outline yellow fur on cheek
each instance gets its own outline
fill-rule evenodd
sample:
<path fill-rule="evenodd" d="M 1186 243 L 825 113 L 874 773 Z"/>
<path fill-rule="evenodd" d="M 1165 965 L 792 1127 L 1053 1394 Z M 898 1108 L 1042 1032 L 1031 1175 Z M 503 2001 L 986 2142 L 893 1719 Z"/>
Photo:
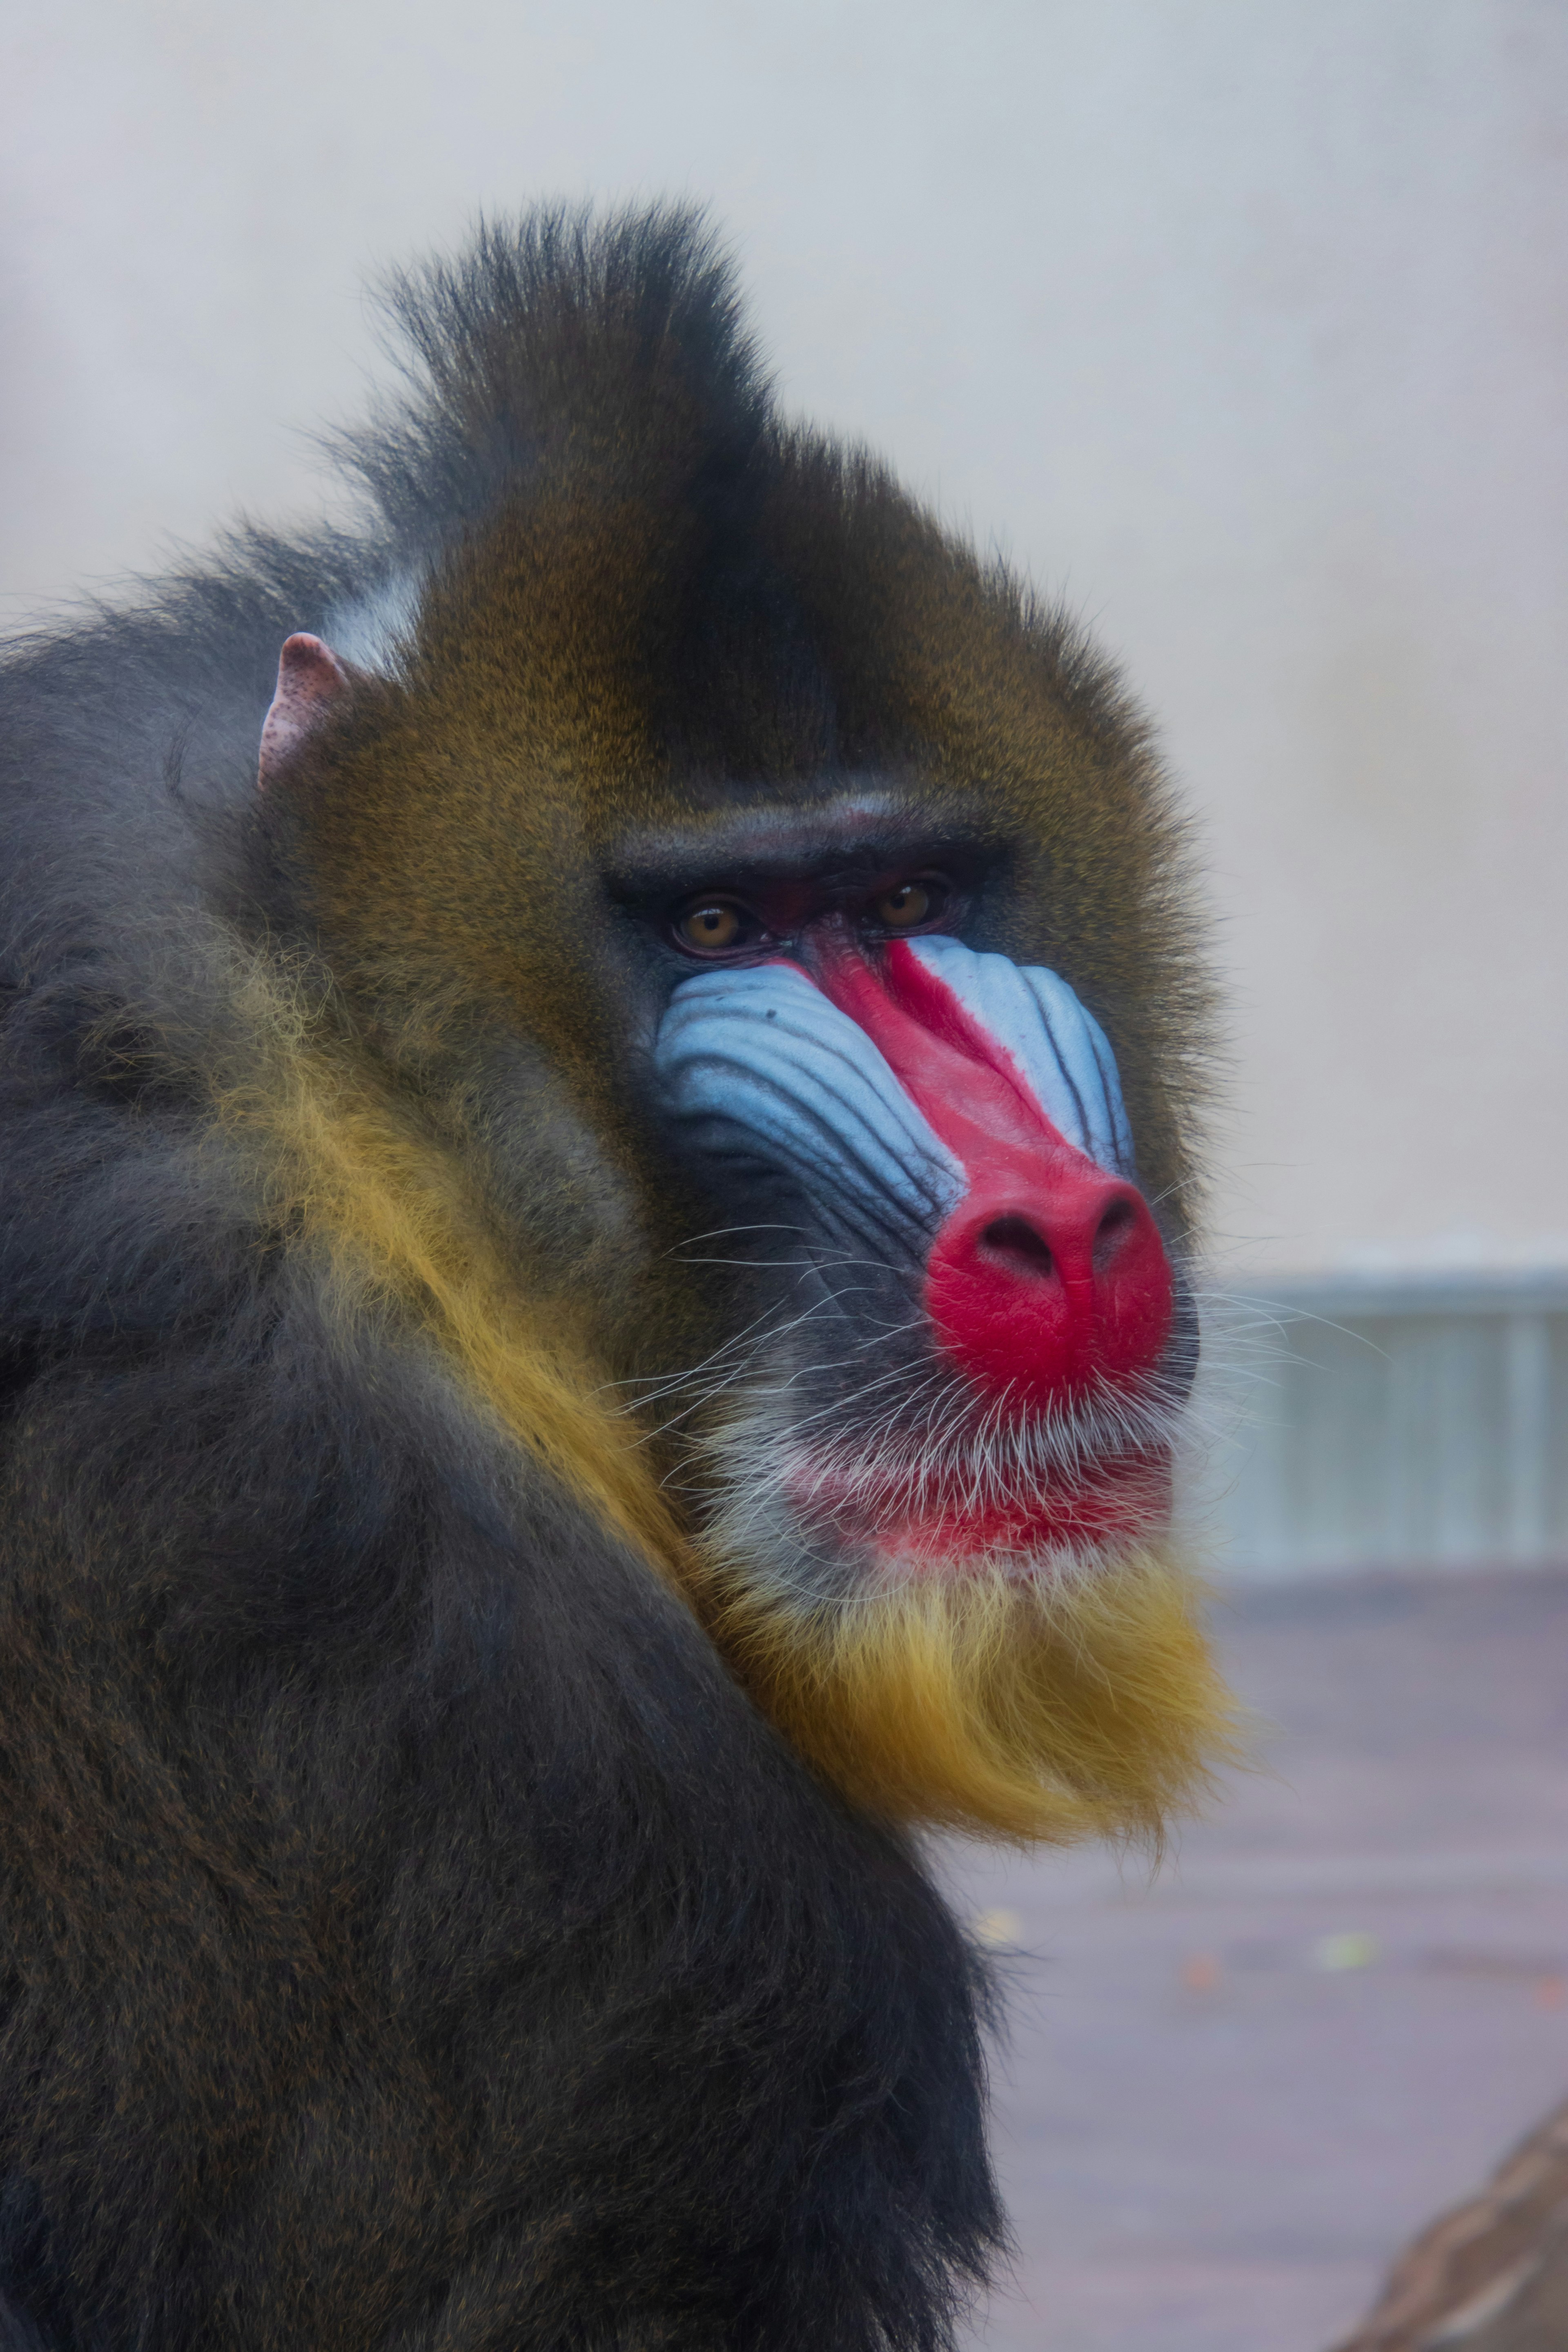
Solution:
<path fill-rule="evenodd" d="M 394 1304 L 430 1337 L 498 1423 L 548 1464 L 574 1493 L 675 1582 L 681 1579 L 688 1547 L 645 1456 L 636 1451 L 637 1429 L 596 1402 L 605 1376 L 574 1349 L 567 1318 L 523 1297 L 449 1157 L 438 1145 L 404 1127 L 345 1055 L 323 1049 L 310 1036 L 310 1018 L 258 972 L 250 982 L 253 1019 L 264 1045 L 260 1068 L 222 1095 L 216 1105 L 220 1128 L 262 1144 L 272 1214 L 304 1244 L 323 1244 L 331 1266 L 328 1307 L 345 1325 L 380 1303 Z"/>
<path fill-rule="evenodd" d="M 1205 1789 L 1211 1767 L 1237 1753 L 1237 1716 L 1204 1642 L 1193 1581 L 1152 1550 L 1113 1567 L 1047 1583 L 979 1574 L 909 1580 L 860 1597 L 799 1609 L 710 1570 L 705 1580 L 705 1613 L 712 1631 L 767 1713 L 816 1769 L 855 1803 L 899 1822 L 942 1824 L 1021 1842 L 1129 1834 L 1157 1843 L 1170 1816 L 1189 1810 Z"/>

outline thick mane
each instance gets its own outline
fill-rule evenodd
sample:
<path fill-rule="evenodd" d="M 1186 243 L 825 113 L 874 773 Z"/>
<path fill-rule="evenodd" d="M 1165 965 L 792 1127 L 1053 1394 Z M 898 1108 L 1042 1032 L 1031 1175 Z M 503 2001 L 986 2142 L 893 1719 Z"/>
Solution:
<path fill-rule="evenodd" d="M 587 446 L 611 445 L 631 417 L 672 399 L 689 404 L 700 420 L 707 485 L 717 491 L 744 466 L 771 420 L 771 396 L 752 339 L 742 328 L 731 262 L 700 211 L 674 206 L 596 217 L 587 210 L 543 209 L 516 224 L 483 223 L 465 254 L 393 276 L 383 289 L 390 350 L 407 377 L 406 398 L 331 446 L 371 492 L 378 516 L 405 559 L 424 556 L 448 532 L 484 520 L 569 446 L 580 463 Z"/>

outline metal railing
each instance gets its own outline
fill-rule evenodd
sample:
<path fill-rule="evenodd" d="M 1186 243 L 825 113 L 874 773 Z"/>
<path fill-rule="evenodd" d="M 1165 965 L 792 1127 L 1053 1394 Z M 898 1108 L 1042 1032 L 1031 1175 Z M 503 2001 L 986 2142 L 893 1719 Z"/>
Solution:
<path fill-rule="evenodd" d="M 1548 1273 L 1296 1280 L 1235 1303 L 1214 1334 L 1219 1386 L 1244 1373 L 1239 1425 L 1196 1479 L 1192 1508 L 1224 1573 L 1278 1577 L 1376 1567 L 1568 1564 L 1568 1270 Z"/>

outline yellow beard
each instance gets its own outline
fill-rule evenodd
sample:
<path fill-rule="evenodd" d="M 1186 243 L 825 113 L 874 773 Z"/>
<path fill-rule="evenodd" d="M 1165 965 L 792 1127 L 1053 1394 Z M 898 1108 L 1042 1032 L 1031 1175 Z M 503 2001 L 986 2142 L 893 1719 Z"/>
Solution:
<path fill-rule="evenodd" d="M 771 1595 L 715 1567 L 703 1576 L 704 1613 L 714 1636 L 763 1709 L 810 1764 L 853 1802 L 896 1822 L 941 1824 L 1020 1842 L 1127 1834 L 1157 1843 L 1170 1816 L 1190 1810 L 1207 1786 L 1211 1767 L 1237 1753 L 1238 1714 L 1214 1665 L 1198 1620 L 1199 1587 L 1171 1560 L 1145 1548 L 1111 1565 L 1038 1581 L 988 1570 L 907 1579 L 852 1601 L 804 1604 Z"/>

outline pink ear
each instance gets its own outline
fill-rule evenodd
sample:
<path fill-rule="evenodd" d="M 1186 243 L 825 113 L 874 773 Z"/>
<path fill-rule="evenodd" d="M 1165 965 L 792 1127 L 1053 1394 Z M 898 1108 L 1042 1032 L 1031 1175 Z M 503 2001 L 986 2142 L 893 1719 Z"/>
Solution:
<path fill-rule="evenodd" d="M 263 791 L 305 740 L 324 720 L 337 698 L 350 688 L 348 674 L 327 645 L 314 635 L 297 633 L 286 639 L 281 649 L 275 693 L 263 724 L 260 739 L 258 785 Z"/>

